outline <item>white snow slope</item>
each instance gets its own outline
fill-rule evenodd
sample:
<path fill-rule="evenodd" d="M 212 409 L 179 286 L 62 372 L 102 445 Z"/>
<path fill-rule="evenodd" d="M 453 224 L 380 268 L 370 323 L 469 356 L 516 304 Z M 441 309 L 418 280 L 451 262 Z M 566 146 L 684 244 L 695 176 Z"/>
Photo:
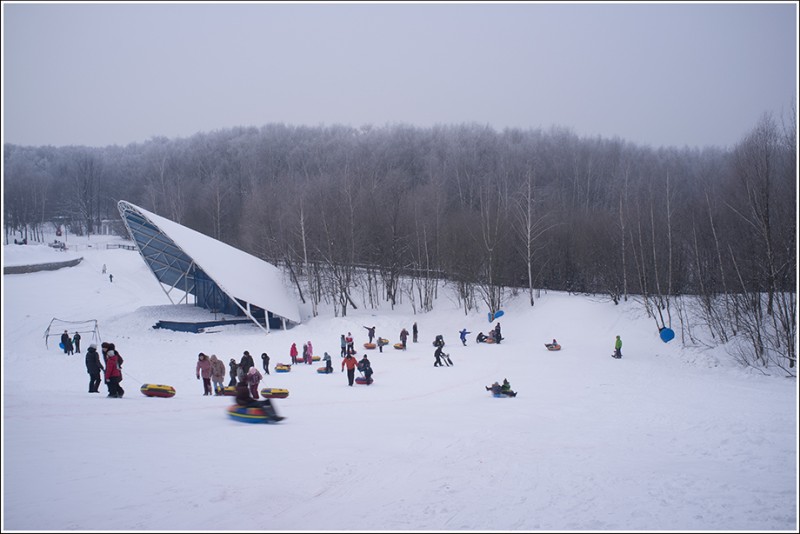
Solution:
<path fill-rule="evenodd" d="M 797 530 L 797 380 L 742 370 L 722 352 L 681 348 L 679 337 L 663 344 L 653 323 L 633 301 L 617 306 L 607 300 L 548 292 L 531 308 L 523 295 L 509 301 L 501 322 L 506 339 L 500 346 L 475 345 L 475 335 L 490 328 L 485 310 L 464 316 L 445 286 L 433 313 L 413 314 L 408 302 L 375 310 L 362 306 L 336 319 L 330 309 L 292 329 L 265 334 L 252 325 L 227 326 L 196 335 L 151 328 L 159 319 L 208 320 L 214 316 L 190 306 L 172 306 L 136 251 L 106 250 L 95 236 L 91 244 L 70 235 L 70 250 L 62 253 L 37 245 L 3 247 L 4 266 L 84 256 L 79 266 L 54 271 L 3 276 L 2 424 L 3 438 L 3 530 L 413 531 Z M 239 423 L 225 414 L 232 397 L 205 397 L 194 371 L 199 351 L 228 360 L 249 350 L 261 369 L 260 353 L 268 352 L 272 364 L 289 361 L 289 346 L 311 340 L 318 356 L 327 351 L 333 356 L 335 374 L 317 374 L 319 364 L 293 366 L 291 373 L 266 375 L 261 387 L 288 388 L 289 398 L 274 401 L 285 421 L 274 425 Z M 92 334 L 83 334 L 82 353 L 67 357 L 59 348 L 57 335 L 45 347 L 44 333 L 52 318 L 73 321 L 98 319 L 102 340 L 115 342 L 125 361 L 122 400 L 89 393 L 84 356 Z M 404 352 L 391 348 L 368 351 L 375 373 L 374 385 L 349 387 L 340 369 L 339 335 L 352 331 L 360 349 L 370 325 L 393 343 L 417 320 L 421 338 Z M 455 366 L 434 368 L 432 339 L 442 333 Z M 178 393 L 171 399 L 145 397 L 138 389 L 143 383 L 172 384 Z M 494 399 L 483 387 L 507 377 L 518 397 Z M 623 336 L 623 360 L 610 358 L 616 334 Z M 556 337 L 564 349 L 550 353 L 543 345 Z M 456 333 L 465 326 L 471 333 L 465 347 Z M 115 279 L 100 274 L 105 263 Z"/>

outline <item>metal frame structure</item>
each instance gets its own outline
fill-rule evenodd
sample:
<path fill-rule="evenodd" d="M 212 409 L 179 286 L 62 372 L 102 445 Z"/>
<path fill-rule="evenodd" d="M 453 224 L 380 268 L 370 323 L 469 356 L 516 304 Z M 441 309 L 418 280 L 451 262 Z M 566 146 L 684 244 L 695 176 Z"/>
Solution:
<path fill-rule="evenodd" d="M 121 199 L 117 205 L 124 224 L 135 244 L 137 249 L 169 300 L 174 304 L 193 304 L 210 310 L 214 312 L 232 315 L 245 315 L 269 334 L 271 318 L 275 322 L 280 321 L 280 327 L 286 328 L 286 320 L 261 307 L 229 293 L 216 281 L 177 243 L 140 208 Z M 202 236 L 206 239 L 216 241 L 207 236 Z M 189 301 L 192 296 L 194 302 Z"/>

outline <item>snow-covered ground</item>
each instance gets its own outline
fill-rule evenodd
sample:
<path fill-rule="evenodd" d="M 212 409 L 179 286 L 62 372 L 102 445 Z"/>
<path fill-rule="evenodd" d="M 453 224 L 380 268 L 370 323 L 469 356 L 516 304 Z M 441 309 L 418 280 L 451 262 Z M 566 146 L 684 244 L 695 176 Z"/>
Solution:
<path fill-rule="evenodd" d="M 414 315 L 409 304 L 378 310 L 362 307 L 336 319 L 330 309 L 299 326 L 267 335 L 252 325 L 225 326 L 198 335 L 151 328 L 159 320 L 212 320 L 213 314 L 192 307 L 172 306 L 136 251 L 103 248 L 104 239 L 70 236 L 65 253 L 40 245 L 3 246 L 3 266 L 84 258 L 78 266 L 54 271 L 2 276 L 3 530 L 366 530 L 569 530 L 797 530 L 797 381 L 739 369 L 721 350 L 699 351 L 661 342 L 654 322 L 633 301 L 617 306 L 603 299 L 544 292 L 532 309 L 523 295 L 507 304 L 500 320 L 506 340 L 499 346 L 475 345 L 475 335 L 490 328 L 485 309 L 465 317 L 445 287 L 434 312 Z M 266 375 L 261 387 L 288 388 L 290 397 L 274 402 L 285 420 L 277 425 L 249 425 L 228 419 L 225 410 L 232 397 L 205 397 L 194 372 L 198 353 L 215 354 L 226 362 L 248 350 L 261 368 L 260 353 L 269 353 L 272 365 L 289 361 L 289 346 L 311 340 L 317 354 L 333 354 L 335 374 L 317 374 L 319 364 L 293 366 L 291 373 Z M 124 399 L 89 393 L 83 354 L 93 335 L 83 334 L 82 353 L 66 357 L 53 336 L 46 347 L 43 335 L 53 318 L 68 321 L 97 320 L 102 341 L 114 341 L 124 358 Z M 338 356 L 340 334 L 352 332 L 361 348 L 369 325 L 393 343 L 417 321 L 421 338 L 404 352 L 391 348 L 368 351 L 375 372 L 373 385 L 348 387 Z M 434 368 L 432 339 L 442 333 L 455 366 Z M 170 384 L 178 391 L 172 399 L 146 397 L 138 391 L 142 383 Z M 483 387 L 507 377 L 518 397 L 494 399 Z M 616 334 L 623 336 L 623 360 L 610 358 Z M 549 353 L 543 345 L 556 337 L 564 349 Z M 456 332 L 465 327 L 471 332 L 464 347 Z"/>

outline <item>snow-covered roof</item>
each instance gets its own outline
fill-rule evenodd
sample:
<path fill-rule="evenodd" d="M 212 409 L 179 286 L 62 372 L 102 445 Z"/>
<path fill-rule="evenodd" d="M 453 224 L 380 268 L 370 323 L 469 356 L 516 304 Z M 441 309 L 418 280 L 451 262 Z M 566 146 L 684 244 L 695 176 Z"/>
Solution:
<path fill-rule="evenodd" d="M 118 203 L 120 213 L 146 262 L 161 283 L 181 290 L 193 283 L 191 269 L 192 263 L 200 268 L 229 298 L 253 305 L 296 323 L 300 323 L 300 315 L 297 303 L 284 286 L 282 275 L 278 268 L 250 254 L 123 200 Z M 146 253 L 143 249 L 153 244 L 157 249 L 156 253 L 161 258 L 154 260 L 155 255 Z"/>

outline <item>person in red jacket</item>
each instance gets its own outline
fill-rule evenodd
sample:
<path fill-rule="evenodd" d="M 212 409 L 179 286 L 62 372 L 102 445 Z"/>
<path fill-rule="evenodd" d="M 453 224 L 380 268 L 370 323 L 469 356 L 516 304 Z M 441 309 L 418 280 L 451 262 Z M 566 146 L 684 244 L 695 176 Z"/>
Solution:
<path fill-rule="evenodd" d="M 297 348 L 296 343 L 292 343 L 292 345 L 290 349 L 290 354 L 292 362 L 292 364 L 297 364 L 298 349 Z"/>
<path fill-rule="evenodd" d="M 116 351 L 113 344 L 110 344 L 107 354 L 107 358 L 105 372 L 105 379 L 109 392 L 108 397 L 115 398 L 122 398 L 124 394 L 124 389 L 119 385 L 122 380 L 121 366 L 123 362 L 122 358 Z"/>
<path fill-rule="evenodd" d="M 210 360 L 202 351 L 198 356 L 198 361 L 196 367 L 196 374 L 198 381 L 202 376 L 204 391 L 204 396 L 212 395 L 211 382 L 211 374 L 212 366 Z"/>
<path fill-rule="evenodd" d="M 343 359 L 342 364 L 342 373 L 347 366 L 347 373 L 349 386 L 353 386 L 355 374 L 355 370 L 357 366 L 357 361 L 352 354 L 347 354 L 347 356 Z"/>

